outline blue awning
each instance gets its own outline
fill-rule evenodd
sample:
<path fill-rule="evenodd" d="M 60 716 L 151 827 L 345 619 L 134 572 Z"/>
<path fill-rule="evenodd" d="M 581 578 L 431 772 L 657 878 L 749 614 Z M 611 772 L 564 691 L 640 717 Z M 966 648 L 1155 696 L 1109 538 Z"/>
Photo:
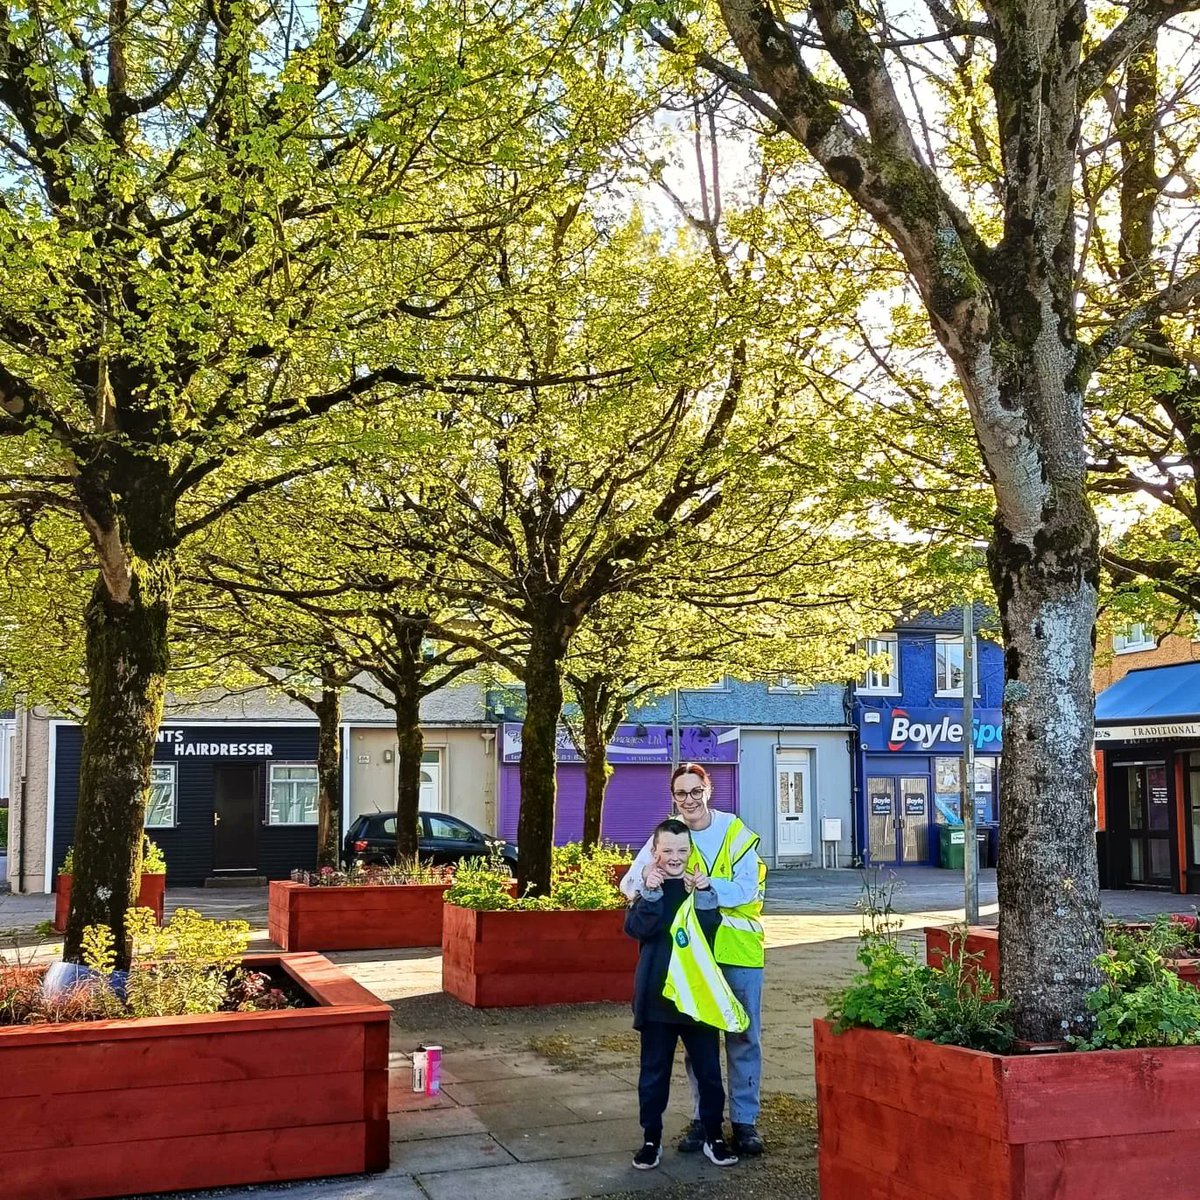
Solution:
<path fill-rule="evenodd" d="M 1099 694 L 1096 700 L 1096 740 L 1142 740 L 1200 736 L 1200 661 L 1134 670 Z"/>

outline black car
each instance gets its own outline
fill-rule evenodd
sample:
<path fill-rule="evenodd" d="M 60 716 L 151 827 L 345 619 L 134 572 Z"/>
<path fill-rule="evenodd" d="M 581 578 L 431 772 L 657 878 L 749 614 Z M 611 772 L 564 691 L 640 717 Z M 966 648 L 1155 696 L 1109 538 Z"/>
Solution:
<path fill-rule="evenodd" d="M 453 864 L 465 858 L 499 855 L 515 874 L 517 864 L 517 848 L 514 844 L 486 835 L 459 818 L 436 812 L 421 812 L 418 851 L 420 858 L 438 864 Z M 394 860 L 396 844 L 396 812 L 361 815 L 352 822 L 343 842 L 343 860 L 348 863 L 360 861 L 366 864 L 389 864 Z"/>

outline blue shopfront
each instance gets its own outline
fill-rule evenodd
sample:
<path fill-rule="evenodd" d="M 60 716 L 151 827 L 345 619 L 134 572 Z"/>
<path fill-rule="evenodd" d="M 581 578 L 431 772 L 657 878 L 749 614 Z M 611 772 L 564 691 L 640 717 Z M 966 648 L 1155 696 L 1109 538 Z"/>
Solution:
<path fill-rule="evenodd" d="M 886 655 L 891 665 L 871 672 L 855 688 L 853 715 L 858 746 L 855 757 L 856 829 L 860 860 L 871 865 L 937 865 L 939 854 L 938 825 L 960 823 L 963 788 L 962 634 L 960 610 L 904 626 L 872 642 L 870 649 L 875 656 Z M 1000 700 L 1003 678 L 1002 652 L 997 644 L 979 636 L 975 648 L 978 675 L 971 733 L 975 753 L 974 774 L 970 788 L 980 829 L 988 831 L 987 850 L 993 866 L 998 822 L 998 771 L 1002 749 Z"/>

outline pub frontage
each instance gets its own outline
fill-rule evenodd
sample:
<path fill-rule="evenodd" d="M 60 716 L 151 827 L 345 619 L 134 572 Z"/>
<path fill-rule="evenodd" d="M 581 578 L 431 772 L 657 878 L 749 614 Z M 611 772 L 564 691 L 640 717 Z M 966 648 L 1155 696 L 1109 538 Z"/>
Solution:
<path fill-rule="evenodd" d="M 1133 670 L 1097 696 L 1096 708 L 1098 860 L 1102 887 L 1165 890 L 1186 894 L 1200 893 L 1200 661 Z"/>

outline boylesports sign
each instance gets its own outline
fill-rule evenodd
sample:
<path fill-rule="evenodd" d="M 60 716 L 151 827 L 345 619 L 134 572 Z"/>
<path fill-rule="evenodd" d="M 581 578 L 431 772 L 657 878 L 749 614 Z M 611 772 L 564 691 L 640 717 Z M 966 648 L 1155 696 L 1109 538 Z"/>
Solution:
<path fill-rule="evenodd" d="M 864 710 L 860 721 L 861 741 L 866 750 L 894 753 L 962 752 L 964 731 L 961 712 L 943 709 L 906 707 Z M 1000 709 L 981 709 L 976 711 L 972 725 L 972 740 L 977 753 L 999 753 L 1002 748 L 1002 722 Z M 866 713 L 879 713 L 879 722 L 868 722 Z"/>

